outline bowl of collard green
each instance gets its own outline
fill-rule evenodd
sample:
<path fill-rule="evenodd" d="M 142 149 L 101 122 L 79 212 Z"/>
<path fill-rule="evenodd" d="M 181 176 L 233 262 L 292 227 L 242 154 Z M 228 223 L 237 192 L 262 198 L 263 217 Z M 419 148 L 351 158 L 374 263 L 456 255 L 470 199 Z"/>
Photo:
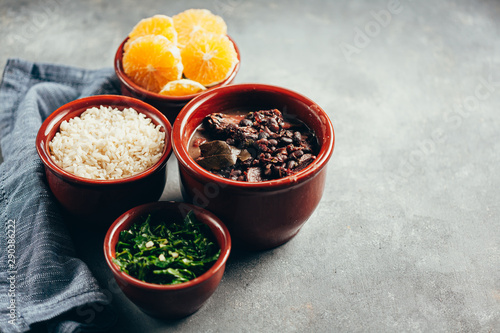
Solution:
<path fill-rule="evenodd" d="M 136 207 L 123 214 L 115 221 L 106 234 L 104 245 L 105 258 L 118 284 L 126 296 L 143 311 L 154 316 L 164 318 L 181 318 L 196 312 L 214 292 L 219 284 L 225 269 L 225 265 L 231 249 L 231 238 L 225 225 L 212 213 L 194 205 L 176 202 L 155 202 Z"/>

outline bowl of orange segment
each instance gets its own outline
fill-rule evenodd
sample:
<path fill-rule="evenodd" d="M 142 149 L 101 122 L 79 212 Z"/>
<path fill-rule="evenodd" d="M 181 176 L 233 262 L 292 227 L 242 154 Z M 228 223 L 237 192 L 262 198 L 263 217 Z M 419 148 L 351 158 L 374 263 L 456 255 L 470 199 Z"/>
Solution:
<path fill-rule="evenodd" d="M 124 41 L 120 45 L 115 56 L 114 68 L 121 85 L 121 91 L 123 95 L 138 98 L 157 108 L 173 123 L 179 112 L 186 103 L 208 89 L 227 85 L 231 83 L 239 70 L 240 54 L 235 42 L 227 35 L 227 26 L 222 18 L 205 9 L 190 9 L 171 17 L 164 15 L 157 15 L 144 19 L 137 23 Z"/>

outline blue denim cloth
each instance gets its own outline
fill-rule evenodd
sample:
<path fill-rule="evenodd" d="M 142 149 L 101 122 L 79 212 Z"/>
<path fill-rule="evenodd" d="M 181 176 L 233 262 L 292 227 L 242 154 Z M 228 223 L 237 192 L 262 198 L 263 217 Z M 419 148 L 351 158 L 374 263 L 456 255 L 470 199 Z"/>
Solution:
<path fill-rule="evenodd" d="M 35 149 L 35 139 L 40 126 L 47 116 L 59 107 L 73 100 L 87 96 L 101 94 L 119 94 L 119 84 L 112 69 L 87 70 L 55 65 L 33 63 L 12 58 L 7 62 L 0 87 L 0 143 L 4 161 L 0 167 L 0 332 L 24 332 L 30 330 L 30 325 L 54 332 L 94 331 L 98 329 L 94 323 L 86 323 L 83 316 L 76 315 L 85 305 L 106 304 L 106 297 L 84 262 L 76 257 L 72 242 L 58 206 L 45 181 L 44 169 Z M 13 322 L 11 314 L 16 316 Z"/>

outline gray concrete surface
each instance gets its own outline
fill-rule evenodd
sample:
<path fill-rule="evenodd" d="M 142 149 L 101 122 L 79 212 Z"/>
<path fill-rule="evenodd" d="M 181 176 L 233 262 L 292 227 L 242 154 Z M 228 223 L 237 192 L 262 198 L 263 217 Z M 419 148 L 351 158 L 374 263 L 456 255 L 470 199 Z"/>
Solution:
<path fill-rule="evenodd" d="M 337 139 L 322 203 L 295 239 L 280 248 L 260 253 L 233 253 L 219 289 L 199 312 L 181 321 L 169 322 L 153 319 L 137 310 L 113 285 L 101 251 L 101 237 L 75 237 L 78 251 L 109 293 L 118 323 L 115 331 L 132 332 L 500 332 L 500 21 L 500 1 L 412 1 L 408 0 L 346 1 L 262 1 L 225 0 L 207 1 L 89 1 L 47 0 L 34 1 L 0 0 L 0 70 L 9 56 L 90 68 L 111 67 L 116 47 L 139 19 L 159 13 L 172 15 L 188 8 L 208 8 L 223 17 L 242 54 L 242 66 L 235 82 L 259 82 L 284 86 L 309 96 L 325 109 L 333 121 Z M 180 199 L 176 160 L 169 160 L 169 181 L 162 199 Z"/>

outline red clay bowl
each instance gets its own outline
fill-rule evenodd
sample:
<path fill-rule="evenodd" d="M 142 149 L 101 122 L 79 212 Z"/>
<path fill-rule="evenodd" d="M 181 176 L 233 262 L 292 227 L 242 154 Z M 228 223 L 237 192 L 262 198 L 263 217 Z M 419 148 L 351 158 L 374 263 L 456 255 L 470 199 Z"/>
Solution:
<path fill-rule="evenodd" d="M 160 201 L 139 206 L 131 209 L 122 215 L 115 221 L 106 234 L 104 242 L 104 253 L 107 264 L 111 269 L 118 284 L 126 296 L 144 312 L 157 317 L 168 319 L 175 319 L 184 317 L 196 312 L 215 291 L 219 284 L 225 270 L 225 266 L 231 250 L 231 239 L 228 229 L 215 215 L 199 207 L 185 203 Z M 121 271 L 112 260 L 115 256 L 115 250 L 120 232 L 128 228 L 149 214 L 160 217 L 166 220 L 178 220 L 183 218 L 192 209 L 197 219 L 201 222 L 209 226 L 216 239 L 221 251 L 219 258 L 209 270 L 200 276 L 188 282 L 174 285 L 162 285 L 143 282 Z"/>
<path fill-rule="evenodd" d="M 112 95 L 99 95 L 76 100 L 64 105 L 52 113 L 43 123 L 39 130 L 36 140 L 37 151 L 45 167 L 46 178 L 51 191 L 62 206 L 75 217 L 90 224 L 103 224 L 107 227 L 119 216 L 124 212 L 133 207 L 144 203 L 158 200 L 162 194 L 166 181 L 166 163 L 172 151 L 170 135 L 171 131 L 171 125 L 164 115 L 153 107 L 139 100 L 128 97 Z M 160 125 L 166 134 L 163 154 L 160 160 L 147 170 L 127 178 L 112 180 L 94 180 L 73 175 L 56 165 L 51 156 L 48 144 L 59 130 L 59 126 L 63 121 L 78 116 L 89 108 L 102 105 L 121 109 L 132 108 L 152 119 L 153 123 Z"/>
<path fill-rule="evenodd" d="M 236 244 L 254 250 L 269 249 L 282 244 L 294 237 L 313 212 L 321 199 L 325 184 L 326 171 L 325 167 L 332 154 L 334 146 L 334 129 L 327 115 L 318 105 L 308 98 L 295 92 L 279 87 L 260 84 L 238 84 L 211 90 L 194 99 L 183 108 L 174 124 L 172 138 L 174 151 L 179 164 L 182 191 L 185 200 L 203 207 L 215 213 L 227 225 Z M 187 148 L 190 138 L 205 116 L 211 113 L 237 109 L 256 110 L 278 108 L 286 116 L 296 117 L 304 122 L 316 134 L 321 148 L 315 161 L 297 174 L 276 180 L 253 183 L 231 180 L 214 175 L 201 167 L 189 156 Z"/>
<path fill-rule="evenodd" d="M 124 45 L 128 39 L 128 36 L 120 45 L 115 55 L 114 66 L 116 74 L 119 79 L 121 87 L 121 91 L 123 95 L 137 98 L 146 102 L 147 103 L 152 105 L 162 112 L 167 117 L 171 123 L 173 123 L 181 109 L 192 99 L 204 92 L 183 96 L 166 96 L 148 91 L 134 83 L 124 72 L 122 64 L 123 50 Z M 210 90 L 219 87 L 229 85 L 234 79 L 240 67 L 240 61 L 239 61 L 228 78 L 222 82 L 207 89 Z M 228 36 L 235 48 L 239 60 L 240 60 L 240 52 L 235 42 Z"/>

